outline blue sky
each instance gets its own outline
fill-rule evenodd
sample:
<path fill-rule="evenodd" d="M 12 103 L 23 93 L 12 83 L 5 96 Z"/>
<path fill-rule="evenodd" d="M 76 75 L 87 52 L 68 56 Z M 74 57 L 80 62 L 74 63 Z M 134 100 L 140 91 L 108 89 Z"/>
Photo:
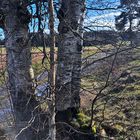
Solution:
<path fill-rule="evenodd" d="M 85 20 L 85 25 L 91 25 L 95 27 L 91 29 L 99 30 L 97 29 L 101 30 L 102 28 L 103 30 L 105 29 L 115 29 L 115 16 L 116 16 L 120 15 L 121 11 L 117 10 L 100 10 L 102 11 L 96 10 L 93 11 L 91 10 L 86 11 L 88 12 L 87 17 Z M 88 1 L 87 6 L 87 7 L 92 8 L 104 9 L 105 8 L 117 8 L 120 4 L 120 0 L 86 0 Z M 97 27 L 98 26 L 100 27 Z M 108 28 L 107 27 L 108 25 Z"/>
<path fill-rule="evenodd" d="M 0 39 L 4 39 L 4 34 L 2 29 L 0 27 Z"/>
<path fill-rule="evenodd" d="M 118 16 L 120 13 L 120 11 L 116 10 L 107 10 L 99 11 L 93 10 L 95 11 L 91 10 L 87 10 L 87 15 L 85 21 L 85 25 L 87 26 L 91 25 L 93 30 L 110 29 L 115 29 L 115 16 Z M 100 8 L 113 7 L 115 8 L 119 6 L 120 2 L 120 0 L 87 0 L 86 7 L 91 8 Z M 3 39 L 4 37 L 3 31 L 0 28 L 0 39 Z M 49 33 L 48 27 L 47 25 L 45 31 L 45 32 Z M 33 25 L 32 27 L 30 23 L 30 31 L 33 31 Z M 31 6 L 33 7 L 34 14 L 35 12 L 35 6 Z M 58 20 L 56 20 L 56 27 L 57 29 Z M 33 21 L 37 24 L 37 20 Z M 38 27 L 35 27 L 35 31 L 37 28 Z M 107 28 L 107 26 L 109 27 L 111 28 Z M 96 26 L 101 26 L 99 27 Z M 103 26 L 105 27 L 102 27 Z"/>

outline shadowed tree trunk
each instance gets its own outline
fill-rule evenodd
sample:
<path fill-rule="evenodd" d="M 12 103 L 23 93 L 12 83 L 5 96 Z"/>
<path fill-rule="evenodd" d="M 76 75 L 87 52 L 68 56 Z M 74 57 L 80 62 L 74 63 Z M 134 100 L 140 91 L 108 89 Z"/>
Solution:
<path fill-rule="evenodd" d="M 79 96 L 80 91 L 81 71 L 81 57 L 82 45 L 81 40 L 79 36 L 82 32 L 81 29 L 82 25 L 79 24 L 83 24 L 82 17 L 85 15 L 83 14 L 85 9 L 84 4 L 84 0 L 62 0 L 60 10 L 59 8 L 58 17 L 60 22 L 58 27 L 59 33 L 59 41 L 60 41 L 58 49 L 58 57 L 57 78 L 57 83 L 56 104 L 56 109 L 57 111 L 56 120 L 59 121 L 69 122 L 72 118 L 76 117 L 77 112 L 80 106 L 80 94 Z"/>
<path fill-rule="evenodd" d="M 30 72 L 31 68 L 31 48 L 28 36 L 28 24 L 30 20 L 30 17 L 28 12 L 26 8 L 24 10 L 17 0 L 10 0 L 8 1 L 3 1 L 3 11 L 5 15 L 5 27 L 4 27 L 6 39 L 7 59 L 8 72 L 9 78 L 8 83 L 9 81 L 9 90 L 11 94 L 14 112 L 16 129 L 17 133 L 17 140 L 39 140 L 44 136 L 41 132 L 41 121 L 41 116 L 39 115 L 40 111 L 38 107 L 38 103 L 35 99 L 34 95 L 33 94 L 34 92 L 32 86 L 32 82 L 33 78 Z"/>
<path fill-rule="evenodd" d="M 54 22 L 55 22 L 54 15 L 54 11 L 53 0 L 49 0 L 48 3 L 49 18 L 49 22 L 50 36 L 50 40 L 51 38 L 50 43 L 50 71 L 49 80 L 51 88 L 51 99 L 52 99 L 49 105 L 50 105 L 49 107 L 50 111 L 49 109 L 50 112 L 49 123 L 49 132 L 50 140 L 56 140 L 56 133 L 55 118 L 56 113 L 55 110 L 55 72 L 56 74 L 55 65 L 55 37 Z"/>

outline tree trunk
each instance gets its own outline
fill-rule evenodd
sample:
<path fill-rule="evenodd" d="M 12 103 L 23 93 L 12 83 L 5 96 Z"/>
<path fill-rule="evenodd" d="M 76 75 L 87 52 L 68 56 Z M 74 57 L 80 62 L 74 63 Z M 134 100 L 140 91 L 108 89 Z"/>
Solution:
<path fill-rule="evenodd" d="M 48 2 L 49 18 L 49 22 L 50 36 L 50 40 L 51 38 L 50 43 L 50 69 L 49 80 L 51 88 L 51 99 L 52 99 L 49 105 L 50 105 L 49 107 L 50 111 L 49 109 L 50 113 L 49 111 L 50 114 L 49 121 L 49 132 L 50 140 L 56 140 L 56 133 L 55 118 L 56 113 L 55 112 L 55 72 L 56 74 L 55 65 L 55 37 L 54 22 L 54 11 L 53 0 L 49 0 Z"/>
<path fill-rule="evenodd" d="M 59 10 L 58 15 L 59 21 L 60 21 L 58 29 L 59 31 L 59 38 L 58 57 L 57 78 L 57 86 L 56 103 L 57 115 L 56 117 L 57 121 L 61 121 L 68 122 L 73 118 L 76 117 L 77 112 L 80 106 L 80 92 L 81 72 L 81 56 L 82 48 L 80 36 L 82 32 L 81 31 L 81 27 L 80 23 L 84 24 L 81 22 L 81 18 L 83 18 L 84 14 L 84 0 L 62 0 L 61 7 Z"/>
<path fill-rule="evenodd" d="M 39 113 L 38 102 L 35 100 L 34 93 L 32 86 L 32 78 L 33 78 L 30 73 L 31 65 L 31 48 L 30 43 L 28 37 L 28 25 L 30 18 L 27 9 L 23 9 L 20 5 L 16 0 L 12 0 L 10 1 L 3 1 L 6 3 L 4 8 L 5 18 L 5 29 L 6 41 L 7 57 L 7 61 L 9 80 L 9 90 L 11 94 L 12 99 L 15 118 L 15 122 L 17 133 L 17 137 L 16 135 L 17 140 L 40 140 L 41 136 L 39 123 L 39 118 L 41 118 L 38 113 Z"/>

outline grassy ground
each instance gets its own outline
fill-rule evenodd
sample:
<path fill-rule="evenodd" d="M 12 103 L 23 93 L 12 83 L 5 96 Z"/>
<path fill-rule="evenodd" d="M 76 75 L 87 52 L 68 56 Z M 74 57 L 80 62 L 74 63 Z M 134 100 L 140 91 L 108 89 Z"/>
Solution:
<path fill-rule="evenodd" d="M 91 100 L 84 100 L 86 103 L 83 104 L 89 104 L 90 101 L 94 100 L 95 96 L 97 95 L 98 97 L 94 104 L 93 109 L 94 114 L 93 117 L 94 122 L 96 122 L 98 130 L 99 129 L 104 129 L 108 136 L 115 137 L 117 137 L 114 139 L 120 139 L 124 140 L 127 137 L 135 139 L 140 139 L 140 130 L 139 132 L 140 124 L 140 101 L 139 103 L 140 97 L 140 52 L 139 48 L 137 49 L 132 50 L 134 51 L 123 52 L 125 53 L 118 54 L 117 59 L 114 64 L 112 71 L 109 76 L 109 74 L 111 65 L 114 58 L 108 59 L 99 63 L 98 64 L 98 69 L 94 69 L 91 67 L 90 71 L 92 72 L 87 74 L 83 76 L 81 85 L 84 90 L 88 93 L 86 98 L 91 98 L 90 94 L 94 95 Z M 90 106 L 86 106 L 86 108 L 82 108 L 82 109 L 90 118 L 91 114 L 91 108 Z M 107 81 L 108 75 L 109 77 L 107 86 L 105 89 L 104 87 Z"/>
<path fill-rule="evenodd" d="M 121 53 L 118 55 L 110 75 L 109 81 L 110 85 L 102 91 L 98 99 L 94 104 L 93 111 L 94 109 L 93 122 L 93 129 L 94 133 L 100 133 L 101 130 L 104 130 L 107 134 L 107 135 L 111 137 L 115 137 L 115 139 L 123 140 L 127 137 L 133 137 L 140 139 L 140 132 L 138 128 L 140 125 L 140 102 L 139 104 L 140 96 L 140 68 L 139 70 L 140 64 L 140 59 L 136 57 L 140 56 L 140 49 L 136 49 L 128 52 Z M 98 63 L 98 69 L 90 69 L 91 73 L 82 76 L 81 86 L 83 90 L 81 94 L 81 99 L 82 105 L 81 103 L 82 109 L 81 107 L 82 112 L 88 116 L 83 119 L 79 118 L 80 119 L 76 121 L 77 125 L 85 128 L 89 124 L 91 115 L 91 105 L 92 101 L 95 97 L 101 90 L 104 86 L 114 57 L 105 60 Z M 96 47 L 84 47 L 82 58 L 88 58 L 88 57 L 109 49 L 112 49 L 111 46 L 106 46 L 101 50 Z M 45 65 L 46 65 L 48 69 L 48 62 L 46 59 L 46 64 L 41 65 L 41 60 L 40 60 L 35 63 L 34 62 L 33 66 L 36 75 L 38 74 L 46 68 Z M 42 48 L 37 49 L 37 51 L 35 47 L 32 52 L 38 52 L 42 51 Z M 125 76 L 120 77 L 123 72 Z M 49 52 L 49 48 L 47 48 L 46 52 Z M 112 84 L 111 82 L 116 80 L 117 81 Z M 129 57 L 131 54 L 134 58 Z M 96 122 L 96 128 L 94 127 Z M 82 120 L 86 120 L 84 121 L 82 123 Z M 87 120 L 84 119 L 88 118 Z"/>
<path fill-rule="evenodd" d="M 97 68 L 91 67 L 86 68 L 89 69 L 88 73 L 82 75 L 81 86 L 82 90 L 81 93 L 81 112 L 84 114 L 79 114 L 79 119 L 75 122 L 71 122 L 83 128 L 84 129 L 89 124 L 91 117 L 91 106 L 92 102 L 97 95 L 98 97 L 94 104 L 93 109 L 93 133 L 100 133 L 103 129 L 107 135 L 111 137 L 115 137 L 115 140 L 125 140 L 127 136 L 135 138 L 140 139 L 140 130 L 139 132 L 140 124 L 140 92 L 140 49 L 135 49 L 132 51 L 124 52 L 119 54 L 116 59 L 111 73 L 109 74 L 114 58 L 115 57 L 111 57 L 97 63 L 96 62 Z M 82 57 L 83 59 L 90 58 L 88 57 L 101 52 L 108 52 L 109 49 L 114 49 L 113 46 L 108 45 L 101 48 L 98 46 L 88 47 L 84 47 Z M 44 63 L 42 65 L 42 60 L 43 56 L 37 56 L 33 61 L 33 68 L 35 72 L 35 77 L 40 73 L 46 69 L 49 69 L 49 59 L 45 59 Z M 32 53 L 42 53 L 43 49 L 42 46 L 38 48 L 32 48 Z M 1 71 L 0 84 L 3 84 L 4 80 L 4 71 Z M 5 49 L 1 48 L 0 52 L 5 54 Z M 108 77 L 109 77 L 107 86 L 105 89 L 104 87 Z M 46 52 L 49 53 L 49 48 L 46 48 Z M 123 44 L 123 48 L 126 44 Z"/>

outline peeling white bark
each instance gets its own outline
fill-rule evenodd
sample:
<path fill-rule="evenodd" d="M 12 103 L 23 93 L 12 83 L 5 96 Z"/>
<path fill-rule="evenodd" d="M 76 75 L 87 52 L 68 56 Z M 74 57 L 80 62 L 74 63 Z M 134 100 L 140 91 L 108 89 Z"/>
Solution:
<path fill-rule="evenodd" d="M 84 15 L 84 0 L 62 0 L 61 7 L 58 16 L 60 21 L 59 28 L 59 36 L 60 42 L 58 50 L 58 57 L 57 78 L 57 87 L 56 104 L 57 110 L 61 111 L 66 110 L 69 108 L 76 108 L 80 106 L 80 99 L 79 95 L 80 89 L 81 69 L 81 60 L 82 44 L 79 35 L 82 35 L 82 30 Z"/>
<path fill-rule="evenodd" d="M 12 1 L 3 1 L 3 5 L 5 5 L 5 7 L 3 10 L 5 15 L 5 31 L 6 39 L 7 59 L 7 64 L 9 80 L 9 89 L 11 94 L 14 112 L 16 129 L 17 129 L 17 134 L 25 127 L 28 127 L 22 133 L 18 135 L 17 140 L 32 140 L 37 138 L 33 132 L 33 130 L 28 123 L 28 122 L 37 112 L 37 110 L 33 111 L 38 104 L 33 95 L 33 91 L 32 86 L 33 75 L 29 74 L 31 73 L 31 50 L 30 43 L 28 40 L 28 16 L 26 15 L 27 11 L 26 9 L 22 9 L 22 8 L 19 3 L 15 0 L 10 0 Z M 21 11 L 23 12 L 21 15 Z"/>

